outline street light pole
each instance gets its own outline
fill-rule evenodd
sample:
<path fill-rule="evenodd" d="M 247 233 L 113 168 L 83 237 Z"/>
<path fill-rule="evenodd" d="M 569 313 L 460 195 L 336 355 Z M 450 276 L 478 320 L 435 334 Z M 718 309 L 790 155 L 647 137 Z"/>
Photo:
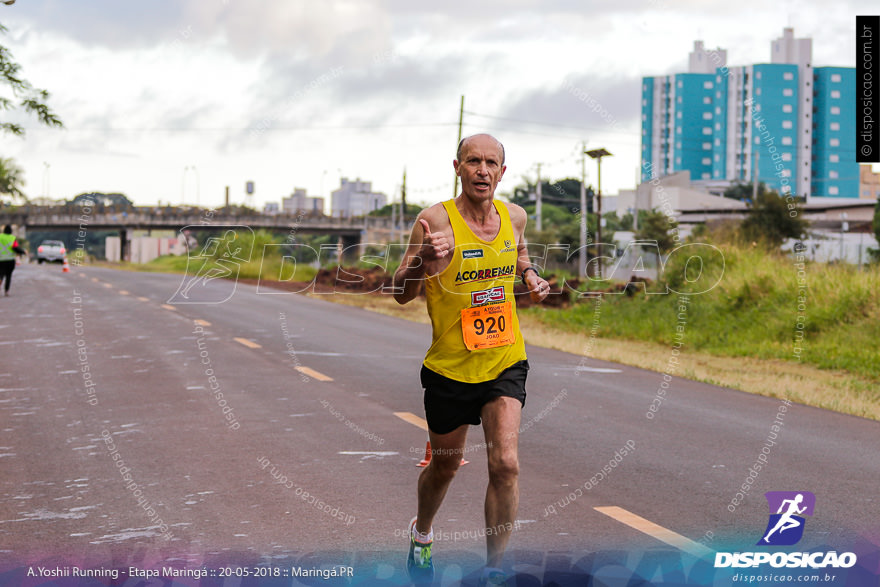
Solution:
<path fill-rule="evenodd" d="M 185 166 L 183 172 L 182 178 L 181 197 L 181 206 L 185 205 L 185 191 L 186 179 L 187 173 L 189 169 L 189 166 Z"/>
<path fill-rule="evenodd" d="M 462 136 L 463 117 L 464 99 L 464 95 L 461 95 L 460 110 L 458 126 L 458 141 L 457 145 L 461 144 Z M 458 197 L 458 175 L 456 172 L 454 179 L 454 185 L 453 198 Z"/>
<path fill-rule="evenodd" d="M 50 187 L 50 163 L 43 161 L 44 169 L 44 192 L 43 196 L 48 201 L 49 197 Z"/>
<path fill-rule="evenodd" d="M 185 205 L 185 190 L 187 174 L 190 170 L 195 174 L 196 182 L 196 207 L 200 206 L 200 179 L 198 170 L 195 165 L 189 165 L 184 167 L 182 185 L 181 205 Z"/>
<path fill-rule="evenodd" d="M 578 261 L 578 274 L 580 279 L 584 279 L 586 275 L 587 214 L 586 191 L 585 183 L 586 179 L 585 164 L 586 153 L 585 143 L 582 143 L 582 150 L 581 157 L 582 169 L 580 189 L 580 243 Z"/>
<path fill-rule="evenodd" d="M 536 200 L 536 232 L 542 232 L 542 188 L 541 167 L 541 163 L 537 163 L 537 177 Z"/>
<path fill-rule="evenodd" d="M 603 157 L 613 155 L 603 148 L 586 151 L 589 156 L 597 161 L 597 216 L 598 220 L 597 225 L 597 247 L 602 245 L 602 219 L 601 196 L 601 161 Z M 598 260 L 597 267 L 597 273 L 600 280 L 602 276 L 601 256 L 597 254 Z M 597 253 L 602 252 L 597 249 Z"/>
<path fill-rule="evenodd" d="M 196 207 L 198 208 L 200 205 L 200 176 L 197 168 L 194 164 L 191 169 L 195 172 L 196 182 Z"/>

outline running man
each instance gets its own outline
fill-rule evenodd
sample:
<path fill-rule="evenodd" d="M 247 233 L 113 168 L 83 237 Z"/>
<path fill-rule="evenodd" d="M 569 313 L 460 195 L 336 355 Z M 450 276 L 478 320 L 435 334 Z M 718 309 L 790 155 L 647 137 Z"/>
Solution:
<path fill-rule="evenodd" d="M 799 504 L 803 502 L 804 498 L 803 494 L 798 493 L 794 499 L 783 500 L 778 509 L 777 514 L 782 514 L 777 523 L 767 534 L 762 541 L 769 544 L 769 537 L 778 531 L 780 534 L 789 529 L 795 528 L 801 525 L 800 521 L 791 517 L 795 514 L 802 514 L 807 508 L 806 504 L 803 508 L 798 508 Z M 788 503 L 787 511 L 783 512 L 786 507 Z"/>
<path fill-rule="evenodd" d="M 506 169 L 504 147 L 491 135 L 479 134 L 461 140 L 453 166 L 462 183 L 461 195 L 422 211 L 414 224 L 406 254 L 393 280 L 396 301 L 402 305 L 417 297 L 423 281 L 434 334 L 420 373 L 433 458 L 418 479 L 418 513 L 409 525 L 411 534 L 407 569 L 414 583 L 430 582 L 433 578 L 432 523 L 462 459 L 469 425 L 482 425 L 487 447 L 489 481 L 485 501 L 487 561 L 481 581 L 504 580 L 501 564 L 518 509 L 518 438 L 528 364 L 513 297 L 513 284 L 518 275 L 526 284 L 534 301 L 541 301 L 549 294 L 549 285 L 531 265 L 524 236 L 527 214 L 521 207 L 494 200 L 494 192 Z"/>

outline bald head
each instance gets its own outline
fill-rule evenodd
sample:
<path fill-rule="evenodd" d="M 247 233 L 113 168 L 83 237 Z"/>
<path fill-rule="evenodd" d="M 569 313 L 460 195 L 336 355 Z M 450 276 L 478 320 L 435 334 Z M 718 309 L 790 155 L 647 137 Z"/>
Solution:
<path fill-rule="evenodd" d="M 501 159 L 501 165 L 505 165 L 505 151 L 503 145 L 494 136 L 484 133 L 464 137 L 460 142 L 457 149 L 456 160 L 461 161 L 465 145 L 472 139 L 479 137 L 487 137 L 492 140 L 497 144 L 500 151 Z"/>

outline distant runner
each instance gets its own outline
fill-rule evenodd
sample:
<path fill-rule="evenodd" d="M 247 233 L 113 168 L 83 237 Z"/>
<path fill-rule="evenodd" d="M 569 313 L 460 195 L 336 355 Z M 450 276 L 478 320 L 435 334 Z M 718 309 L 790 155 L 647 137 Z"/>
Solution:
<path fill-rule="evenodd" d="M 402 305 L 414 299 L 425 281 L 428 311 L 433 325 L 433 338 L 420 373 L 433 458 L 418 479 L 418 514 L 411 522 L 407 570 L 414 583 L 432 582 L 434 570 L 432 558 L 433 529 L 431 525 L 462 459 L 469 425 L 482 425 L 487 447 L 489 478 L 485 506 L 487 546 L 487 564 L 482 573 L 481 583 L 502 583 L 506 577 L 500 567 L 518 509 L 518 440 L 521 412 L 526 396 L 525 383 L 529 367 L 519 326 L 513 293 L 513 284 L 518 275 L 527 286 L 534 301 L 540 302 L 549 294 L 549 285 L 530 264 L 524 234 L 528 215 L 521 207 L 494 200 L 494 192 L 506 169 L 504 148 L 498 140 L 484 133 L 462 139 L 453 166 L 462 183 L 462 194 L 451 200 L 436 204 L 420 213 L 414 225 L 405 257 L 394 276 L 395 298 Z"/>
<path fill-rule="evenodd" d="M 0 282 L 4 287 L 4 296 L 8 297 L 11 284 L 11 277 L 16 265 L 15 255 L 23 255 L 27 252 L 20 247 L 16 238 L 12 233 L 12 226 L 6 225 L 0 235 Z"/>

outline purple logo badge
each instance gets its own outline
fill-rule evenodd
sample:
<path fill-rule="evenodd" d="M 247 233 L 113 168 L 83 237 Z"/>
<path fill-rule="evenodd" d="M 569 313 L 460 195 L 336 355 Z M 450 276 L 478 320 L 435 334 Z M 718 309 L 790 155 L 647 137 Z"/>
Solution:
<path fill-rule="evenodd" d="M 806 491 L 772 491 L 765 493 L 770 512 L 768 524 L 762 538 L 757 544 L 762 545 L 784 546 L 796 544 L 802 537 L 805 523 L 805 516 L 813 516 L 816 498 L 813 493 Z"/>

